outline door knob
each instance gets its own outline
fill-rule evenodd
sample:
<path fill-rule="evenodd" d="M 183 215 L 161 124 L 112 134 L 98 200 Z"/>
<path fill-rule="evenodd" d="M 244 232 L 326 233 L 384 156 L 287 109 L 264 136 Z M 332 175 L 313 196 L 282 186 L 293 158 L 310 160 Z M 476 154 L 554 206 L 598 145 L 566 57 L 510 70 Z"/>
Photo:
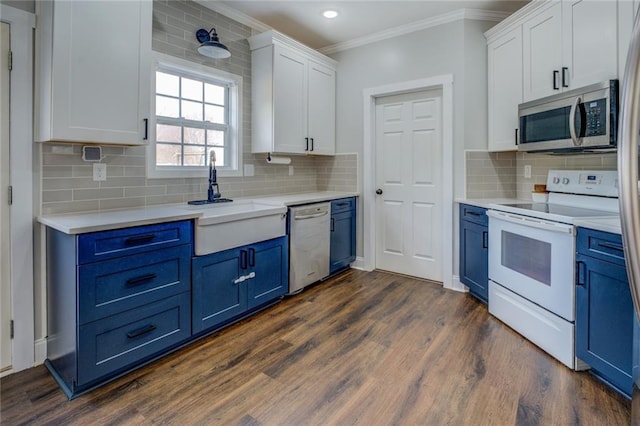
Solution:
<path fill-rule="evenodd" d="M 383 193 L 382 189 L 377 189 L 376 192 L 377 196 L 378 195 L 384 194 Z"/>

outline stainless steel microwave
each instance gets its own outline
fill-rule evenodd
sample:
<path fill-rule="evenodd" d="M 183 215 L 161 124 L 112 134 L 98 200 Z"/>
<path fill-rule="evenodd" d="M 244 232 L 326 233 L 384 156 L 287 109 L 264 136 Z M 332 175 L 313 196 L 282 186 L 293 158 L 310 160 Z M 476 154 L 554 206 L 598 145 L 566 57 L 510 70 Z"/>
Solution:
<path fill-rule="evenodd" d="M 518 150 L 528 152 L 581 152 L 593 150 L 615 149 L 617 144 L 618 100 L 619 91 L 618 80 L 611 80 L 566 92 L 518 105 L 519 121 L 519 137 Z"/>

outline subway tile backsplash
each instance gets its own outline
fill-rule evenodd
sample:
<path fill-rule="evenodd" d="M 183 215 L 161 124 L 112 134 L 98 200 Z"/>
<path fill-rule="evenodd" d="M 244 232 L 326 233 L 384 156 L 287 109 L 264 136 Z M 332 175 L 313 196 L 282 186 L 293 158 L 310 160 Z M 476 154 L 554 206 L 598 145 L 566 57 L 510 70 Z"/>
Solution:
<path fill-rule="evenodd" d="M 483 151 L 465 151 L 466 173 L 466 198 L 472 199 L 495 198 L 515 198 L 516 194 L 516 152 L 503 152 L 495 153 Z"/>
<path fill-rule="evenodd" d="M 220 189 L 223 195 L 230 198 L 332 190 L 341 191 L 357 191 L 358 158 L 356 154 L 343 154 L 332 157 L 314 157 L 292 156 L 293 176 L 288 165 L 267 164 L 265 155 L 251 155 L 251 55 L 247 40 L 252 33 L 250 28 L 191 1 L 154 0 L 152 48 L 156 51 L 243 76 L 243 163 L 254 165 L 254 177 L 219 177 Z M 81 145 L 73 145 L 73 154 L 54 153 L 54 143 L 40 144 L 42 164 L 42 214 L 70 213 L 134 207 L 170 203 L 180 203 L 206 197 L 207 181 L 203 178 L 146 179 L 146 148 L 103 146 L 103 163 L 107 164 L 107 181 L 93 182 L 93 165 L 82 160 Z M 215 27 L 221 39 L 230 49 L 232 56 L 224 60 L 209 59 L 196 53 L 198 43 L 194 36 L 197 29 Z"/>

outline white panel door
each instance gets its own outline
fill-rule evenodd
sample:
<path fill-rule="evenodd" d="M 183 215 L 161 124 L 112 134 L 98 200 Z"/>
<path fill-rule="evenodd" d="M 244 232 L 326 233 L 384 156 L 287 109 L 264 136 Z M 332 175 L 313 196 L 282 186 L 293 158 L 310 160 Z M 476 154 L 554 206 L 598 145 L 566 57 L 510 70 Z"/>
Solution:
<path fill-rule="evenodd" d="M 310 144 L 310 153 L 320 155 L 335 155 L 335 71 L 309 60 L 308 73 L 308 137 L 314 139 Z"/>
<path fill-rule="evenodd" d="M 10 73 L 8 69 L 8 53 L 10 49 L 10 24 L 0 23 L 1 27 L 0 40 L 1 49 L 0 56 L 0 115 L 1 119 L 0 128 L 0 243 L 0 356 L 0 372 L 10 368 L 12 364 L 12 345 L 10 333 L 10 323 L 12 316 L 11 308 L 10 255 L 10 211 L 6 196 L 10 184 L 9 137 L 9 126 L 10 106 L 9 102 L 10 78 Z"/>
<path fill-rule="evenodd" d="M 376 186 L 380 193 L 376 199 L 376 268 L 442 282 L 442 127 L 441 110 L 442 96 L 440 91 L 423 91 L 380 98 L 376 102 Z"/>
<path fill-rule="evenodd" d="M 492 41 L 488 44 L 488 117 L 489 121 L 488 136 L 488 147 L 489 151 L 517 150 L 518 104 L 522 103 L 523 78 L 522 73 L 522 27 L 518 26 L 500 38 Z"/>
<path fill-rule="evenodd" d="M 564 0 L 562 4 L 563 28 L 563 62 L 565 77 L 568 81 L 566 90 L 577 88 L 611 79 L 617 78 L 618 56 L 617 45 L 618 41 L 617 26 L 617 16 L 618 2 L 610 1 Z"/>
<path fill-rule="evenodd" d="M 554 2 L 552 6 L 523 23 L 523 77 L 524 81 L 523 92 L 524 102 L 561 92 L 562 46 L 562 37 L 561 2 Z M 554 89 L 554 71 L 556 79 L 556 89 Z"/>
<path fill-rule="evenodd" d="M 295 153 L 305 153 L 307 149 L 305 142 L 307 131 L 307 59 L 281 46 L 275 46 L 274 51 L 274 146 L 276 152 Z"/>

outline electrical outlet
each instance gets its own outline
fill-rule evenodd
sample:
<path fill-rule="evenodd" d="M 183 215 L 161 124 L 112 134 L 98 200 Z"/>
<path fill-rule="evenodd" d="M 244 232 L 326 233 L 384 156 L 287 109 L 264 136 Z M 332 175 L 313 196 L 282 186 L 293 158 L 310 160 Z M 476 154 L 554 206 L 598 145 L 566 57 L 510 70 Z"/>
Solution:
<path fill-rule="evenodd" d="M 107 175 L 107 165 L 104 163 L 94 163 L 93 166 L 93 180 L 96 181 L 106 181 Z"/>
<path fill-rule="evenodd" d="M 293 176 L 294 174 L 294 166 L 290 165 L 288 171 L 289 176 Z"/>
<path fill-rule="evenodd" d="M 532 170 L 531 165 L 525 165 L 524 168 L 524 177 L 528 179 L 531 178 L 532 174 Z"/>

